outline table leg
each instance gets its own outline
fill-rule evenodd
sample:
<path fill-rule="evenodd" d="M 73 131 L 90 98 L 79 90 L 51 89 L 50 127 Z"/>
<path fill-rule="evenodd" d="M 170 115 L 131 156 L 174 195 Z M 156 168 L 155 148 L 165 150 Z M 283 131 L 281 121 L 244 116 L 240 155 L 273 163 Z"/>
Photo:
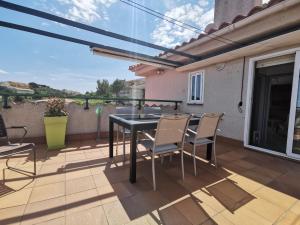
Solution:
<path fill-rule="evenodd" d="M 136 129 L 132 128 L 131 127 L 131 132 L 130 155 L 130 176 L 129 178 L 131 183 L 135 183 L 136 181 L 136 157 L 137 139 L 137 133 Z"/>
<path fill-rule="evenodd" d="M 109 157 L 112 158 L 113 156 L 113 151 L 114 135 L 114 124 L 111 118 L 109 118 Z"/>

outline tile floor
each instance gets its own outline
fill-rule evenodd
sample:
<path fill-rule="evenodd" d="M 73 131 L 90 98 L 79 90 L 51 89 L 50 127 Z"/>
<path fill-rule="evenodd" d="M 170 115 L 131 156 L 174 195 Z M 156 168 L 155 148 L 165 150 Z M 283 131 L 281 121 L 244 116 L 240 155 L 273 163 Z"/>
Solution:
<path fill-rule="evenodd" d="M 201 147 L 198 151 L 198 176 L 194 176 L 191 156 L 185 154 L 185 181 L 181 179 L 179 155 L 174 155 L 172 162 L 165 158 L 163 165 L 158 158 L 156 162 L 157 180 L 157 191 L 152 190 L 151 162 L 144 149 L 140 148 L 137 169 L 137 183 L 131 184 L 128 180 L 129 172 L 128 161 L 124 163 L 122 154 L 112 159 L 108 158 L 108 144 L 105 140 L 98 142 L 92 141 L 70 143 L 66 148 L 59 151 L 47 151 L 44 145 L 38 146 L 38 174 L 36 179 L 5 169 L 5 159 L 0 160 L 0 170 L 4 171 L 5 179 L 1 175 L 0 188 L 0 224 L 46 224 L 50 225 L 71 224 L 85 225 L 102 224 L 116 225 L 123 224 L 170 224 L 174 225 L 197 224 L 234 224 L 241 225 L 280 224 L 289 225 L 300 224 L 300 164 L 295 162 L 248 150 L 224 143 L 218 142 L 217 149 L 219 165 L 217 169 L 204 160 L 205 152 Z M 32 169 L 32 156 L 25 154 L 10 158 L 10 164 L 25 169 Z M 185 150 L 191 151 L 188 145 Z M 129 145 L 126 145 L 128 154 Z"/>

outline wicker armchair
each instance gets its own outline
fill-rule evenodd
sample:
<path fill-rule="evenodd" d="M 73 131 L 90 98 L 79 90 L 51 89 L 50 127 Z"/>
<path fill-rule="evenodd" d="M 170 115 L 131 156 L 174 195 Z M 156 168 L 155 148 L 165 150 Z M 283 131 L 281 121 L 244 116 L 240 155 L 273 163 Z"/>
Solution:
<path fill-rule="evenodd" d="M 6 163 L 7 169 L 13 170 L 17 172 L 26 173 L 36 175 L 36 154 L 35 145 L 32 143 L 23 143 L 23 140 L 27 133 L 27 130 L 25 126 L 18 126 L 6 127 L 3 118 L 1 114 L 0 115 L 0 158 L 5 158 L 7 157 Z M 29 151 L 33 151 L 34 168 L 33 172 L 23 170 L 18 168 L 12 167 L 8 165 L 8 162 L 11 156 Z M 19 141 L 18 143 L 11 143 L 8 138 L 7 129 L 20 129 L 24 130 L 24 133 L 22 137 Z"/>

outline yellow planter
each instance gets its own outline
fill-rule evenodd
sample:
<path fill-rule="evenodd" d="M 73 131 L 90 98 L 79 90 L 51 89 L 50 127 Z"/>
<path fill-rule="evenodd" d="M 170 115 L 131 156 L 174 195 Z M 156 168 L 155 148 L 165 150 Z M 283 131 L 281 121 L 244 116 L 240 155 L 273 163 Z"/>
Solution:
<path fill-rule="evenodd" d="M 45 127 L 46 137 L 47 145 L 49 150 L 54 149 L 59 149 L 65 147 L 65 136 L 66 134 L 67 116 L 60 116 L 58 117 L 44 117 L 44 121 Z"/>

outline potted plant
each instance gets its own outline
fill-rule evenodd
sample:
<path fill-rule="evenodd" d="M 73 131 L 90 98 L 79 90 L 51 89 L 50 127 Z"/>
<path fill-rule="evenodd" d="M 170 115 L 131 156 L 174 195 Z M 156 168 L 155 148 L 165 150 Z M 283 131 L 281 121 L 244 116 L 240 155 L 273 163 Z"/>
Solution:
<path fill-rule="evenodd" d="M 47 107 L 46 105 L 47 110 L 44 115 L 44 119 L 46 138 L 48 149 L 56 149 L 63 148 L 65 145 L 66 126 L 68 117 L 66 112 L 64 110 L 64 100 L 63 100 L 59 98 L 50 98 L 47 102 Z"/>

